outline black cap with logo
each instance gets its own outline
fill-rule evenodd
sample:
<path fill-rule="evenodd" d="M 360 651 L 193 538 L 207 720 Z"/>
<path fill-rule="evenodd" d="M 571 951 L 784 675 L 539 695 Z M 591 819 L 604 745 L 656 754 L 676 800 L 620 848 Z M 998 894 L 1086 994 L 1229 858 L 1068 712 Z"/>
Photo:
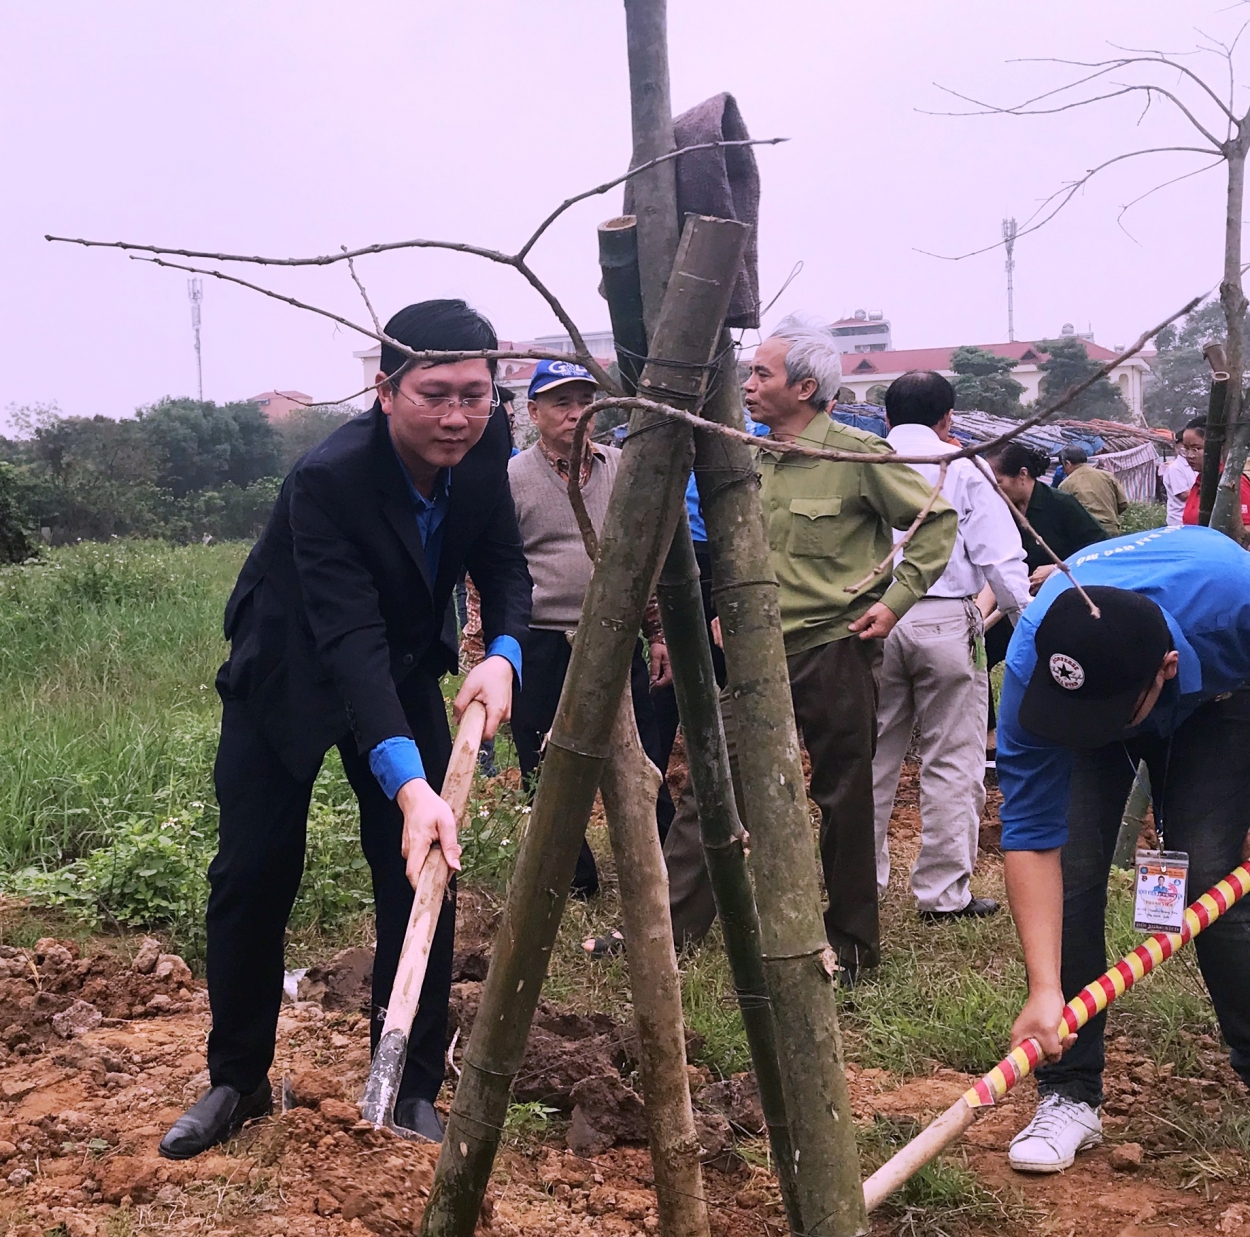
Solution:
<path fill-rule="evenodd" d="M 1019 716 L 1020 725 L 1040 737 L 1075 748 L 1094 748 L 1110 743 L 1126 732 L 1140 697 L 1155 678 L 1173 643 L 1163 612 L 1153 600 L 1132 591 L 1104 586 L 1088 586 L 1085 590 L 1101 612 L 1097 619 L 1076 589 L 1066 589 L 1056 598 L 1038 625 L 1034 639 L 1038 662 L 1021 701 Z"/>

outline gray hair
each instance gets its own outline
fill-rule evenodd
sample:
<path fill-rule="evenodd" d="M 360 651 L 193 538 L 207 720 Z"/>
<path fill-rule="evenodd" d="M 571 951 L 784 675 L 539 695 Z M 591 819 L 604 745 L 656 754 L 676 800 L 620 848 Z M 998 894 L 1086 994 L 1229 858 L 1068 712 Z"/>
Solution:
<path fill-rule="evenodd" d="M 1084 465 L 1088 460 L 1087 452 L 1081 447 L 1077 445 L 1065 445 L 1058 453 L 1058 458 L 1066 467 Z"/>
<path fill-rule="evenodd" d="M 834 338 L 826 325 L 797 314 L 792 314 L 783 319 L 772 332 L 769 338 L 780 338 L 790 345 L 785 361 L 788 384 L 792 385 L 807 379 L 814 379 L 818 385 L 810 401 L 819 411 L 824 411 L 835 401 L 843 378 L 840 354 Z"/>

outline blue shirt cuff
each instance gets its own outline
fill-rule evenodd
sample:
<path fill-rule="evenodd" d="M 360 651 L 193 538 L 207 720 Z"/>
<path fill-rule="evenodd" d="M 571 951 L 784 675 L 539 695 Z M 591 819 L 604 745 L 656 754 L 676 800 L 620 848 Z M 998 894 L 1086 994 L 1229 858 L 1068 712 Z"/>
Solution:
<path fill-rule="evenodd" d="M 492 640 L 486 651 L 486 656 L 502 656 L 512 665 L 519 686 L 522 681 L 522 654 L 520 644 L 514 637 L 507 635 L 501 635 Z"/>
<path fill-rule="evenodd" d="M 369 754 L 370 768 L 387 797 L 393 800 L 402 786 L 407 782 L 416 778 L 425 778 L 425 771 L 419 751 L 413 739 L 401 735 L 383 741 L 372 749 Z"/>

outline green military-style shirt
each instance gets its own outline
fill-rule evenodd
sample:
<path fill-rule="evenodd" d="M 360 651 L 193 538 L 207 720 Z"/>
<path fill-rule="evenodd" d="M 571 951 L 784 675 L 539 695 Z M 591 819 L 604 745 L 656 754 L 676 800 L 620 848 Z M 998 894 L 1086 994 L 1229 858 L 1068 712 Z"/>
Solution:
<path fill-rule="evenodd" d="M 930 487 L 917 471 L 903 464 L 878 465 L 820 460 L 770 451 L 765 438 L 757 446 L 771 563 L 780 585 L 780 611 L 787 655 L 797 653 L 849 636 L 848 626 L 879 600 L 900 617 L 930 589 L 944 571 L 956 539 L 957 515 L 945 500 L 939 498 L 895 567 L 858 593 L 849 590 L 890 554 L 894 529 L 907 530 L 929 498 Z M 877 436 L 844 425 L 819 412 L 797 440 L 820 448 L 867 453 L 886 453 L 892 448 Z"/>

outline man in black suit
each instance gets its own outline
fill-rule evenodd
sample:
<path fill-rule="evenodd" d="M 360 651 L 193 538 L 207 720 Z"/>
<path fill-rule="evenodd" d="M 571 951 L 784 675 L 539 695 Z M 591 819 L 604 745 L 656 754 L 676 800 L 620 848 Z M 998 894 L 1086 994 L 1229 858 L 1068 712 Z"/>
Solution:
<path fill-rule="evenodd" d="M 397 966 L 418 873 L 431 845 L 438 843 L 453 871 L 460 868 L 455 819 L 438 794 L 452 747 L 439 678 L 456 669 L 456 640 L 448 600 L 466 566 L 480 589 L 487 658 L 470 672 L 454 702 L 456 717 L 475 698 L 485 704 L 487 737 L 510 715 L 513 677 L 520 672 L 520 642 L 529 625 L 531 585 L 507 480 L 510 434 L 493 385 L 495 361 L 417 362 L 384 343 L 377 403 L 300 459 L 286 479 L 268 525 L 246 561 L 226 610 L 225 632 L 233 647 L 216 680 L 224 711 L 214 778 L 220 807 L 219 850 L 209 870 L 207 965 L 213 1024 L 207 1048 L 211 1088 L 171 1129 L 159 1147 L 166 1158 L 185 1159 L 232 1135 L 246 1121 L 272 1110 L 270 1078 L 283 979 L 285 929 L 302 874 L 306 820 L 314 780 L 327 750 L 336 745 L 360 806 L 362 848 L 371 867 L 376 913 L 371 1033 L 375 1049 Z M 455 915 L 453 894 L 440 914 L 395 1112 L 396 1122 L 437 1141 L 443 1133 L 433 1102 L 441 1085 Z M 494 328 L 460 300 L 409 305 L 388 322 L 385 334 L 415 351 L 496 349 Z"/>

